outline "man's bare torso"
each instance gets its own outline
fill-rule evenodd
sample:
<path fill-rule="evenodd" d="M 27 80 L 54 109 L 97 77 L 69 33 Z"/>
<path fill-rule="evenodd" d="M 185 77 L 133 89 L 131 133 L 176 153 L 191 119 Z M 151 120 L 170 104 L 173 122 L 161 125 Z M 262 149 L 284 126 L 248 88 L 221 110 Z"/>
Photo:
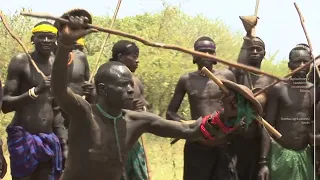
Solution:
<path fill-rule="evenodd" d="M 185 75 L 183 76 L 186 76 L 185 81 L 185 88 L 189 98 L 191 114 L 192 119 L 196 119 L 200 117 L 200 116 L 204 116 L 209 114 L 216 110 L 220 110 L 221 106 L 220 100 L 222 95 L 218 85 L 207 77 L 205 76 L 200 76 L 198 72 L 193 72 Z M 217 77 L 224 79 L 229 79 L 225 77 L 225 71 L 218 71 L 214 73 Z"/>
<path fill-rule="evenodd" d="M 89 72 L 88 63 L 85 57 L 85 54 L 82 52 L 78 50 L 74 50 L 72 51 L 73 55 L 73 62 L 68 66 L 69 68 L 69 72 L 68 70 L 69 76 L 69 87 L 77 94 L 82 95 L 82 88 L 81 88 L 85 81 L 89 80 Z"/>
<path fill-rule="evenodd" d="M 23 107 L 15 108 L 15 114 L 13 119 L 11 125 L 16 126 L 20 126 L 24 127 L 27 131 L 33 134 L 40 133 L 52 133 L 52 124 L 54 117 L 52 106 L 52 97 L 50 91 L 46 91 L 40 95 L 37 99 L 32 100 L 34 103 L 29 103 Z M 38 86 L 43 79 L 39 73 L 35 69 L 29 61 L 27 56 L 25 54 L 21 54 L 16 56 L 15 63 L 9 67 L 9 71 L 15 71 L 15 79 L 10 79 L 4 90 L 5 95 L 13 96 L 17 96 L 27 92 L 30 88 Z M 38 66 L 41 71 L 47 76 L 51 74 L 51 63 L 47 64 L 40 64 L 39 62 Z"/>
<path fill-rule="evenodd" d="M 311 130 L 312 125 L 311 123 L 312 119 L 311 111 L 313 103 L 313 92 L 312 84 L 308 82 L 308 88 L 299 89 L 284 83 L 279 83 L 278 85 L 274 85 L 279 95 L 279 103 L 278 112 L 276 116 L 275 122 L 275 126 L 278 131 L 283 135 L 281 139 L 280 143 L 287 148 L 297 150 L 304 149 L 308 145 L 309 141 L 309 135 L 312 131 Z"/>
<path fill-rule="evenodd" d="M 71 123 L 69 127 L 69 155 L 66 164 L 65 171 L 61 180 L 88 180 L 86 179 L 104 180 L 107 176 L 109 180 L 119 180 L 123 172 L 123 167 L 127 159 L 127 155 L 143 132 L 141 126 L 143 122 L 130 120 L 130 110 L 124 110 L 124 119 L 117 119 L 116 124 L 117 132 L 121 153 L 122 162 L 120 162 L 119 152 L 117 147 L 116 135 L 113 121 L 109 120 L 102 116 L 95 105 L 90 105 L 81 98 L 80 103 L 86 107 L 85 112 L 79 113 L 78 117 L 73 121 L 80 121 L 82 122 L 75 125 Z M 78 136 L 81 134 L 87 134 L 91 136 Z"/>

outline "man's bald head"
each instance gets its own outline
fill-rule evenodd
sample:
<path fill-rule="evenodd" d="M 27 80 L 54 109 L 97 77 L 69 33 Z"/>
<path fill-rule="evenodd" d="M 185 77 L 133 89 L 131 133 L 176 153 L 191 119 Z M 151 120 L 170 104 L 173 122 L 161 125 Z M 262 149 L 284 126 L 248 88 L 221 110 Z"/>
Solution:
<path fill-rule="evenodd" d="M 100 104 L 104 104 L 109 107 L 118 108 L 124 108 L 125 103 L 132 104 L 133 98 L 133 87 L 134 85 L 131 71 L 127 67 L 127 66 L 120 62 L 115 61 L 111 61 L 100 66 L 97 72 L 95 77 L 95 81 L 96 89 L 98 97 L 97 102 Z"/>
<path fill-rule="evenodd" d="M 129 76 L 131 75 L 131 71 L 127 68 L 127 66 L 120 62 L 116 61 L 110 61 L 110 62 L 102 64 L 99 68 L 95 76 L 95 82 L 96 86 L 100 83 L 113 82 L 119 80 L 120 77 L 125 76 Z"/>

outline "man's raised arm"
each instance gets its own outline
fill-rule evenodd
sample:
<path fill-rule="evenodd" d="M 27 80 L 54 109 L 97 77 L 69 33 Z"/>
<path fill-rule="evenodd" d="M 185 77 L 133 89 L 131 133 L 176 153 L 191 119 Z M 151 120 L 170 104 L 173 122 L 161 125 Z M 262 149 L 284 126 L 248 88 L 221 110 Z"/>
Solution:
<path fill-rule="evenodd" d="M 82 100 L 81 97 L 73 93 L 68 87 L 68 68 L 67 66 L 69 58 L 69 54 L 73 47 L 73 42 L 82 37 L 95 31 L 91 29 L 84 29 L 83 27 L 85 23 L 88 23 L 88 17 L 75 17 L 70 15 L 72 13 L 76 14 L 77 10 L 69 12 L 69 19 L 70 24 L 68 25 L 59 24 L 59 33 L 58 46 L 56 55 L 55 60 L 53 64 L 51 84 L 51 88 L 55 99 L 58 104 L 65 112 L 73 114 L 74 113 L 78 113 L 79 108 L 82 108 L 81 103 Z"/>
<path fill-rule="evenodd" d="M 72 91 L 72 90 L 68 88 L 68 71 L 67 67 L 69 56 L 70 51 L 72 50 L 72 46 L 63 45 L 61 42 L 58 45 L 56 56 L 53 65 L 52 73 L 51 78 L 51 89 L 54 97 L 59 106 L 65 111 L 69 113 L 72 112 L 75 107 L 80 106 L 80 104 L 76 96 Z M 64 38 L 60 38 L 61 41 Z"/>

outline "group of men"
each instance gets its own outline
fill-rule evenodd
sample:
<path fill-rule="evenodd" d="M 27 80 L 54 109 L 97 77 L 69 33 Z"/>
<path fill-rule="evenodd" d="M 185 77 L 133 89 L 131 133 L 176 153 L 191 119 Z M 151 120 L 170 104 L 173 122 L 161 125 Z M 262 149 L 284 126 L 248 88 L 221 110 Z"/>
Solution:
<path fill-rule="evenodd" d="M 193 63 L 198 66 L 198 70 L 180 76 L 166 114 L 167 120 L 147 111 L 148 103 L 144 96 L 144 87 L 140 80 L 132 74 L 138 67 L 139 48 L 132 41 L 120 40 L 113 45 L 111 59 L 99 67 L 92 83 L 88 82 L 90 74 L 88 62 L 84 51 L 84 36 L 97 30 L 84 28 L 86 23 L 93 23 L 90 15 L 86 10 L 76 9 L 65 13 L 62 17 L 69 19 L 70 24 L 64 24 L 57 21 L 54 25 L 46 21 L 35 24 L 31 41 L 36 49 L 30 55 L 38 67 L 47 77 L 42 77 L 31 64 L 26 54 L 15 55 L 10 61 L 2 99 L 2 113 L 15 112 L 12 122 L 7 127 L 11 174 L 13 180 L 41 180 L 45 179 L 80 180 L 94 179 L 127 180 L 147 180 L 148 176 L 144 149 L 138 140 L 143 133 L 150 133 L 163 137 L 185 139 L 183 180 L 309 180 L 314 179 L 311 147 L 316 145 L 319 137 L 314 135 L 313 126 L 316 119 L 313 115 L 314 104 L 320 109 L 318 95 L 314 103 L 314 88 L 319 93 L 319 76 L 307 82 L 308 67 L 294 74 L 290 80 L 277 84 L 255 97 L 253 93 L 257 92 L 273 82 L 269 77 L 234 68 L 219 70 L 213 67 L 218 63 L 213 60 L 197 56 L 193 56 Z M 260 38 L 247 35 L 240 53 L 239 62 L 260 69 L 265 53 L 265 44 Z M 304 44 L 299 44 L 290 51 L 288 66 L 292 71 L 313 60 L 309 47 Z M 195 41 L 194 50 L 212 55 L 216 55 L 216 44 L 210 37 L 204 36 Z M 177 113 L 186 93 L 189 96 L 191 116 L 195 123 L 183 123 L 184 118 Z M 280 139 L 275 138 L 257 121 L 261 115 L 283 135 Z M 225 93 L 200 70 L 204 67 L 208 68 L 231 92 Z M 2 154 L 2 178 L 6 172 L 6 164 Z M 316 127 L 317 134 L 320 128 Z"/>

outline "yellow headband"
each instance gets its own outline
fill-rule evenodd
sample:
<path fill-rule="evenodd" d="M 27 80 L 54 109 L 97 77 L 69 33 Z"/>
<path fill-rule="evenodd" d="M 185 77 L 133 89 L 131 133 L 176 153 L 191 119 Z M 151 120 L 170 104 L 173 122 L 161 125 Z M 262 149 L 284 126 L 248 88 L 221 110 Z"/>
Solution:
<path fill-rule="evenodd" d="M 84 46 L 85 42 L 84 38 L 81 38 L 77 40 L 76 43 L 78 45 Z"/>
<path fill-rule="evenodd" d="M 46 24 L 43 24 L 39 25 L 35 27 L 32 29 L 32 33 L 43 32 L 47 32 L 52 33 L 57 35 L 58 30 L 54 26 Z"/>

